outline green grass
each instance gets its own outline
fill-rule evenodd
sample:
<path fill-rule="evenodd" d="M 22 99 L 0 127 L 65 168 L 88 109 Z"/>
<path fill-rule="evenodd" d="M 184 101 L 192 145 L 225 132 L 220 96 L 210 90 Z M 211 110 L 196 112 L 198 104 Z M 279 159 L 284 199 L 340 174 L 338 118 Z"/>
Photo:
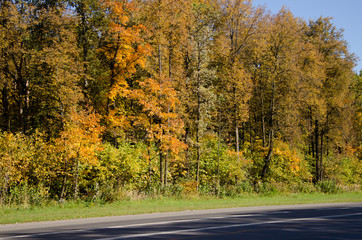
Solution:
<path fill-rule="evenodd" d="M 319 203 L 352 202 L 358 202 L 362 201 L 362 191 L 354 192 L 334 194 L 315 193 L 311 194 L 297 194 L 264 196 L 253 194 L 240 197 L 229 198 L 203 197 L 194 197 L 187 199 L 175 199 L 169 198 L 151 199 L 135 200 L 119 201 L 111 203 L 101 204 L 80 201 L 76 202 L 72 201 L 61 204 L 51 203 L 45 206 L 33 207 L 35 206 L 0 206 L 0 224 L 6 224 L 26 222 L 57 220 L 120 215 L 175 211 L 203 209 L 222 208 L 257 206 Z"/>

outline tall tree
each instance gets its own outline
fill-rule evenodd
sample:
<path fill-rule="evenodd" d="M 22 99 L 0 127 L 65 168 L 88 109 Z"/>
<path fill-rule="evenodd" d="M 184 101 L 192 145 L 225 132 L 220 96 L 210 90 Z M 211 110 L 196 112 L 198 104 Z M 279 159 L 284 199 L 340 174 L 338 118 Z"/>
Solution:
<path fill-rule="evenodd" d="M 107 99 L 104 108 L 108 134 L 114 139 L 120 136 L 120 131 L 124 131 L 131 126 L 131 122 L 127 118 L 128 105 L 127 100 L 128 95 L 133 86 L 132 77 L 136 72 L 138 66 L 144 67 L 146 62 L 146 58 L 149 54 L 149 45 L 145 43 L 140 34 L 145 27 L 142 25 L 132 25 L 130 18 L 131 13 L 133 8 L 132 3 L 125 1 L 119 1 L 107 0 L 103 2 L 104 9 L 108 12 L 109 26 L 108 30 L 102 51 L 105 57 L 109 69 L 106 80 L 108 85 Z"/>
<path fill-rule="evenodd" d="M 236 0 L 230 1 L 229 0 L 221 2 L 222 13 L 222 27 L 219 39 L 215 44 L 215 48 L 217 59 L 219 80 L 218 85 L 218 93 L 226 98 L 223 111 L 228 112 L 229 117 L 228 122 L 229 135 L 234 136 L 234 144 L 239 162 L 239 153 L 240 143 L 239 138 L 241 125 L 246 121 L 248 114 L 248 101 L 251 96 L 251 87 L 252 85 L 251 76 L 247 68 L 249 64 L 246 56 L 247 52 L 251 50 L 254 39 L 263 16 L 263 9 L 254 9 L 250 1 L 242 1 Z M 228 45 L 220 48 L 224 44 L 221 42 L 224 42 Z"/>
<path fill-rule="evenodd" d="M 194 134 L 194 146 L 196 149 L 196 182 L 200 184 L 200 169 L 202 148 L 201 141 L 210 126 L 211 121 L 210 114 L 216 99 L 213 90 L 213 83 L 216 77 L 216 71 L 210 65 L 211 52 L 210 49 L 217 24 L 217 19 L 219 12 L 216 3 L 209 1 L 199 1 L 194 3 L 191 16 L 192 22 L 189 35 L 190 35 L 188 48 L 186 50 L 185 63 L 186 79 L 187 83 L 186 87 L 189 101 L 185 105 L 189 112 L 189 117 L 188 127 Z"/>
<path fill-rule="evenodd" d="M 180 0 L 174 1 L 160 0 L 158 1 L 148 1 L 140 3 L 141 9 L 141 18 L 149 30 L 149 41 L 153 49 L 151 58 L 149 60 L 147 70 L 150 75 L 162 85 L 168 85 L 175 89 L 179 99 L 183 98 L 182 90 L 184 87 L 184 75 L 182 67 L 183 61 L 182 51 L 183 45 L 187 40 L 187 28 L 188 24 L 187 19 L 189 13 L 190 3 L 189 1 Z M 169 160 L 169 155 L 166 151 L 164 157 L 162 152 L 160 156 L 160 175 L 163 175 L 160 178 L 162 184 L 166 185 L 167 181 Z M 167 106 L 167 112 L 169 113 L 173 111 L 180 115 L 184 114 L 180 106 L 171 111 L 172 106 Z"/>
<path fill-rule="evenodd" d="M 325 110 L 321 115 L 312 116 L 314 124 L 313 136 L 311 138 L 314 152 L 313 155 L 316 161 L 316 170 L 315 181 L 321 181 L 323 177 L 323 157 L 328 146 L 332 144 L 337 147 L 341 147 L 340 139 L 341 133 L 339 123 L 338 119 L 344 118 L 345 120 L 351 116 L 343 115 L 343 110 L 346 106 L 346 102 L 353 73 L 352 70 L 354 63 L 354 56 L 348 52 L 346 43 L 343 39 L 342 31 L 335 28 L 329 18 L 321 18 L 310 22 L 307 34 L 311 42 L 316 48 L 321 56 L 321 61 L 323 65 L 323 72 L 324 76 L 322 84 L 319 88 L 321 94 L 318 96 L 325 102 Z"/>
<path fill-rule="evenodd" d="M 264 160 L 263 168 L 260 175 L 263 180 L 267 175 L 274 149 L 274 136 L 278 126 L 284 119 L 281 117 L 285 111 L 293 108 L 293 102 L 289 102 L 295 97 L 295 87 L 298 83 L 298 74 L 299 70 L 297 65 L 297 61 L 301 48 L 301 26 L 299 19 L 295 18 L 289 10 L 282 9 L 279 13 L 271 17 L 268 26 L 268 32 L 266 38 L 265 52 L 263 55 L 263 60 L 258 67 L 258 71 L 260 71 L 259 79 L 257 85 L 262 87 L 266 101 L 267 109 L 267 113 L 266 117 L 268 125 L 268 152 Z"/>

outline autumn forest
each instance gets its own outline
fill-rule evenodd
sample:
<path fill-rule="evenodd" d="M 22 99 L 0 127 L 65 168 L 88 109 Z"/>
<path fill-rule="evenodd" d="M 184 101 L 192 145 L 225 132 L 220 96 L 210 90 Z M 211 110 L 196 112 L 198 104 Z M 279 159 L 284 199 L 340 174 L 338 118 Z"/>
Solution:
<path fill-rule="evenodd" d="M 264 7 L 256 6 L 248 0 L 11 0 L 0 0 L 0 204 L 45 199 L 99 199 L 112 202 L 130 192 L 141 194 L 225 194 L 281 189 L 293 192 L 308 192 L 331 187 L 347 188 L 360 187 L 362 180 L 362 75 L 354 72 L 356 56 L 350 52 L 342 30 L 335 27 L 331 18 L 323 17 L 309 21 L 294 16 L 286 7 L 274 14 Z"/>

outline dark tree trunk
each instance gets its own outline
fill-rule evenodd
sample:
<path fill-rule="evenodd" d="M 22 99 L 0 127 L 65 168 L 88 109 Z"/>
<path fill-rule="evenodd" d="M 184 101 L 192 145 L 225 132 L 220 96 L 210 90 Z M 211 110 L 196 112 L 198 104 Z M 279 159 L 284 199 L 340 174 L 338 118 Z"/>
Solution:
<path fill-rule="evenodd" d="M 163 179 L 163 155 L 162 151 L 160 151 L 159 156 L 159 162 L 160 160 L 159 164 L 160 178 L 160 182 L 163 187 L 164 182 Z"/>
<path fill-rule="evenodd" d="M 189 147 L 188 147 L 187 147 L 185 151 L 186 151 L 185 154 L 186 161 L 187 177 L 188 181 L 190 178 L 190 166 L 189 151 Z M 189 129 L 190 128 L 186 127 L 185 132 L 185 136 L 184 143 L 188 146 L 188 140 Z"/>
<path fill-rule="evenodd" d="M 110 89 L 112 88 L 115 83 L 115 79 L 117 74 L 116 69 L 116 62 L 117 56 L 119 49 L 119 45 L 117 45 L 114 53 L 113 58 L 110 63 L 111 76 L 110 77 L 110 83 L 109 85 Z M 106 114 L 107 115 L 109 115 L 110 111 L 110 110 L 114 108 L 115 102 L 108 97 L 107 99 Z M 119 34 L 117 42 L 119 42 L 120 36 Z"/>
<path fill-rule="evenodd" d="M 151 142 L 149 140 L 148 142 L 148 152 L 147 150 L 149 165 L 149 170 L 148 168 L 149 174 L 149 180 L 150 184 L 152 180 L 152 166 L 151 162 L 152 163 L 151 159 L 151 155 L 150 146 Z"/>
<path fill-rule="evenodd" d="M 315 141 L 314 139 L 315 145 L 315 152 L 316 170 L 316 182 L 320 181 L 321 180 L 320 171 L 320 161 L 319 144 L 319 125 L 318 120 L 315 120 Z"/>
<path fill-rule="evenodd" d="M 275 91 L 275 83 L 273 80 L 272 87 L 272 91 L 270 103 L 269 122 L 269 128 L 270 126 L 269 135 L 269 148 L 268 153 L 265 158 L 264 160 L 264 164 L 261 175 L 261 179 L 263 180 L 268 172 L 271 160 L 271 158 L 273 154 L 273 146 L 274 140 L 273 142 L 274 134 L 274 107 L 275 101 L 274 97 Z"/>
<path fill-rule="evenodd" d="M 240 161 L 239 152 L 240 149 L 239 148 L 239 129 L 237 124 L 236 127 L 235 131 L 236 139 L 236 147 L 237 159 L 237 163 L 241 162 Z"/>
<path fill-rule="evenodd" d="M 217 185 L 219 191 L 220 181 L 220 144 L 221 138 L 220 140 L 221 136 L 221 115 L 219 112 L 218 123 L 218 142 L 217 159 Z"/>
<path fill-rule="evenodd" d="M 11 126 L 10 121 L 10 116 L 9 101 L 8 90 L 7 86 L 5 86 L 2 91 L 2 95 L 3 113 L 3 130 L 6 131 L 10 131 Z"/>
<path fill-rule="evenodd" d="M 241 137 L 241 141 L 242 147 L 244 145 L 245 141 L 245 122 L 242 122 L 242 130 Z"/>
<path fill-rule="evenodd" d="M 249 135 L 250 147 L 250 151 L 253 151 L 253 141 L 252 128 L 251 113 L 249 110 Z"/>
<path fill-rule="evenodd" d="M 325 132 L 321 131 L 321 135 L 320 137 L 321 141 L 320 146 L 320 152 L 319 167 L 319 178 L 321 182 L 323 179 L 323 149 L 324 145 L 323 147 L 324 140 L 323 142 L 324 137 L 324 133 Z"/>
<path fill-rule="evenodd" d="M 273 136 L 274 134 L 272 128 L 269 133 L 269 148 L 268 153 L 265 158 L 264 160 L 264 164 L 261 175 L 261 179 L 263 180 L 268 172 L 269 170 L 271 159 L 271 158 L 273 154 Z"/>
<path fill-rule="evenodd" d="M 167 186 L 167 182 L 168 168 L 168 154 L 167 152 L 165 157 L 164 164 L 164 184 L 165 188 Z"/>
<path fill-rule="evenodd" d="M 265 147 L 266 143 L 266 132 L 265 119 L 264 108 L 264 104 L 263 97 L 261 97 L 261 111 L 262 115 L 261 117 L 262 123 L 262 127 L 263 143 L 263 147 Z"/>
<path fill-rule="evenodd" d="M 201 111 L 201 92 L 200 94 L 201 89 L 200 69 L 201 59 L 201 55 L 200 51 L 201 51 L 199 44 L 198 45 L 198 49 L 197 68 L 197 110 L 196 129 L 196 134 L 197 154 L 197 159 L 196 176 L 197 188 L 198 190 L 199 183 L 200 163 L 200 131 Z"/>

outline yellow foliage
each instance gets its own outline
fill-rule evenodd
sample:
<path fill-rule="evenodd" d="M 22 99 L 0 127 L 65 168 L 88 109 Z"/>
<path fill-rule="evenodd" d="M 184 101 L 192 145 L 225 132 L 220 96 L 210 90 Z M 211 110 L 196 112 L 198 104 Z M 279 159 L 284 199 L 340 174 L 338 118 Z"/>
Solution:
<path fill-rule="evenodd" d="M 290 149 L 289 143 L 279 140 L 275 140 L 274 153 L 272 157 L 272 162 L 270 168 L 270 173 L 269 177 L 271 181 L 283 182 L 284 181 L 299 181 L 303 180 L 308 181 L 312 180 L 312 176 L 309 170 L 306 162 L 295 149 Z"/>

